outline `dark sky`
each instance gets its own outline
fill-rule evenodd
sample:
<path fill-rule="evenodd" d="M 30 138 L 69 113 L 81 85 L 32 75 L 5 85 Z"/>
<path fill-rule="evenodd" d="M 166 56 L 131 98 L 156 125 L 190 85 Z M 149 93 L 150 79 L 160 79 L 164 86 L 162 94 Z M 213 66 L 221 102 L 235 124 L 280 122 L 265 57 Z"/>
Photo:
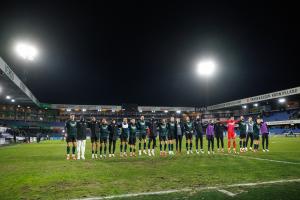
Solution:
<path fill-rule="evenodd" d="M 194 106 L 209 105 L 293 87 L 300 86 L 299 69 L 299 24 L 298 7 L 294 5 L 286 5 L 282 2 L 242 1 L 243 3 L 224 1 L 203 1 L 141 1 L 128 1 L 121 3 L 114 1 L 83 1 L 81 3 L 56 1 L 10 1 L 0 3 L 0 56 L 22 77 L 25 68 L 28 80 L 26 84 L 41 102 L 79 104 L 120 104 L 127 103 L 158 106 Z M 39 56 L 33 63 L 27 63 L 17 57 L 13 49 L 16 42 L 24 40 L 31 41 L 39 48 Z M 218 62 L 218 72 L 207 81 L 195 74 L 195 64 L 200 58 L 212 57 Z"/>

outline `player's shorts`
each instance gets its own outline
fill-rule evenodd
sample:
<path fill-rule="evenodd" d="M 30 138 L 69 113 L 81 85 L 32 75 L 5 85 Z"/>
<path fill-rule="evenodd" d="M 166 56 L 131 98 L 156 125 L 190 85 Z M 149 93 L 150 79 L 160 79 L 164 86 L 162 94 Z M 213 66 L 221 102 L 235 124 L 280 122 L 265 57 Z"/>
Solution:
<path fill-rule="evenodd" d="M 145 140 L 146 138 L 146 133 L 140 133 L 139 136 L 139 140 Z"/>
<path fill-rule="evenodd" d="M 96 135 L 92 135 L 91 137 L 91 141 L 92 143 L 99 142 L 99 139 Z"/>
<path fill-rule="evenodd" d="M 129 145 L 135 145 L 136 143 L 136 137 L 129 137 Z"/>
<path fill-rule="evenodd" d="M 167 139 L 167 137 L 165 136 L 159 136 L 159 140 L 162 141 L 166 141 Z"/>
<path fill-rule="evenodd" d="M 175 138 L 175 134 L 171 133 L 169 134 L 168 135 L 168 140 L 174 140 Z"/>
<path fill-rule="evenodd" d="M 206 135 L 206 139 L 209 140 L 213 140 L 214 138 L 214 136 L 212 135 Z"/>
<path fill-rule="evenodd" d="M 235 136 L 235 132 L 228 132 L 228 139 L 235 139 L 236 135 Z"/>
<path fill-rule="evenodd" d="M 245 139 L 246 137 L 246 132 L 241 133 L 243 132 L 241 132 L 240 135 L 240 139 Z"/>
<path fill-rule="evenodd" d="M 76 136 L 75 135 L 71 135 L 66 137 L 66 142 L 76 142 L 77 140 L 76 141 Z"/>
<path fill-rule="evenodd" d="M 149 141 L 156 140 L 156 136 L 150 135 L 149 135 L 148 139 L 149 137 Z"/>
<path fill-rule="evenodd" d="M 191 133 L 186 133 L 185 136 L 187 140 L 189 139 L 190 141 L 193 137 L 193 134 Z"/>
<path fill-rule="evenodd" d="M 126 135 L 121 134 L 120 137 L 121 141 L 126 142 L 128 141 L 128 136 Z"/>
<path fill-rule="evenodd" d="M 259 140 L 259 135 L 254 135 L 253 138 L 255 140 Z"/>
<path fill-rule="evenodd" d="M 107 143 L 107 139 L 109 138 L 105 137 L 100 137 L 100 143 Z"/>

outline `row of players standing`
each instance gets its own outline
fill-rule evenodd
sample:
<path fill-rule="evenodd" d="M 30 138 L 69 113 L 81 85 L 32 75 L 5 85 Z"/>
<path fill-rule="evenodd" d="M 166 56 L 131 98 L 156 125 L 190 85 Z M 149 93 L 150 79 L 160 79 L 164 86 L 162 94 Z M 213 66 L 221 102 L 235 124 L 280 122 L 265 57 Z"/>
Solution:
<path fill-rule="evenodd" d="M 75 116 L 71 114 L 70 119 L 66 124 L 67 138 L 67 159 L 70 159 L 70 147 L 72 143 L 72 157 L 76 160 L 75 153 L 78 144 L 77 159 L 85 159 L 85 144 L 87 128 L 91 129 L 92 157 L 93 159 L 98 157 L 98 149 L 100 154 L 100 158 L 106 157 L 107 145 L 108 142 L 109 157 L 115 157 L 116 142 L 120 137 L 120 156 L 127 156 L 127 146 L 129 145 L 130 156 L 136 156 L 136 144 L 137 138 L 139 145 L 138 149 L 140 155 L 143 153 L 151 156 L 155 156 L 156 139 L 158 135 L 159 137 L 160 155 L 165 157 L 168 144 L 168 155 L 174 155 L 174 145 L 176 145 L 176 152 L 181 153 L 183 136 L 186 137 L 186 154 L 192 154 L 193 136 L 195 136 L 196 154 L 203 153 L 203 140 L 204 130 L 206 127 L 206 137 L 208 141 L 208 153 L 214 153 L 214 136 L 217 140 L 218 152 L 221 145 L 221 151 L 224 151 L 224 145 L 223 136 L 225 128 L 224 123 L 227 123 L 228 131 L 228 152 L 230 152 L 230 145 L 233 141 L 234 152 L 236 147 L 235 142 L 235 132 L 232 137 L 231 130 L 231 126 L 238 122 L 241 131 L 240 138 L 240 143 L 241 151 L 245 151 L 249 137 L 251 141 L 250 148 L 252 148 L 254 135 L 251 131 L 254 124 L 251 118 L 245 124 L 243 117 L 237 121 L 231 118 L 232 119 L 223 122 L 219 121 L 214 122 L 212 121 L 205 125 L 202 124 L 199 116 L 192 122 L 188 116 L 183 123 L 179 118 L 171 117 L 168 123 L 164 118 L 160 122 L 154 118 L 147 122 L 142 115 L 137 122 L 132 118 L 129 123 L 126 117 L 121 124 L 117 124 L 116 120 L 112 120 L 110 125 L 104 117 L 100 123 L 93 116 L 91 121 L 87 122 L 83 117 L 78 121 L 75 121 Z M 148 153 L 146 150 L 147 137 L 148 139 Z M 243 134 L 246 126 L 247 128 L 247 133 Z M 256 143 L 253 148 L 256 149 Z M 199 140 L 200 142 L 200 150 L 199 147 Z"/>

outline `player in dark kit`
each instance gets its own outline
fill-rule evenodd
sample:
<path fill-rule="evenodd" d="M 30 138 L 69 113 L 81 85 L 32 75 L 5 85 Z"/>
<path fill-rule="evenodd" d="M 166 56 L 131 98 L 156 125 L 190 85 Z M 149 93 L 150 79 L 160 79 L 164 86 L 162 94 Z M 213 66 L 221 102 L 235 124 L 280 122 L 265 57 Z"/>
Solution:
<path fill-rule="evenodd" d="M 215 132 L 215 136 L 217 140 L 217 144 L 218 152 L 220 152 L 220 142 L 221 144 L 221 152 L 224 152 L 224 134 L 223 136 L 225 129 L 225 128 L 224 124 L 219 122 L 219 119 L 217 119 L 217 121 L 214 126 Z"/>
<path fill-rule="evenodd" d="M 137 131 L 137 127 L 135 121 L 135 119 L 131 119 L 131 122 L 129 126 L 129 137 L 130 153 L 130 157 L 135 156 L 137 155 L 135 153 L 136 149 L 136 141 Z"/>
<path fill-rule="evenodd" d="M 104 152 L 103 157 L 106 158 L 107 142 L 109 134 L 109 130 L 107 121 L 104 117 L 102 120 L 102 122 L 100 126 L 100 158 L 102 158 L 102 150 L 104 146 Z"/>
<path fill-rule="evenodd" d="M 139 156 L 140 156 L 142 152 L 141 149 L 142 141 L 143 143 L 143 153 L 146 154 L 147 154 L 146 149 L 146 141 L 147 129 L 147 125 L 145 119 L 144 121 L 144 116 L 141 116 L 139 122 L 138 120 L 137 126 L 139 137 Z"/>
<path fill-rule="evenodd" d="M 75 155 L 77 143 L 76 140 L 76 131 L 77 122 L 75 120 L 75 115 L 71 114 L 73 115 L 70 115 L 70 120 L 67 121 L 65 125 L 65 127 L 67 134 L 66 140 L 67 144 L 67 160 L 71 159 L 70 158 L 70 146 L 72 142 L 72 159 L 75 160 L 76 160 L 76 156 Z"/>
<path fill-rule="evenodd" d="M 119 128 L 117 124 L 116 125 L 116 120 L 113 119 L 111 124 L 109 126 L 109 157 L 115 157 L 115 153 L 116 143 L 119 133 Z"/>
<path fill-rule="evenodd" d="M 192 122 L 191 122 L 189 117 L 187 115 L 186 120 L 186 122 L 184 124 L 184 129 L 186 140 L 186 147 L 187 155 L 191 153 L 191 154 L 193 153 L 192 148 L 192 140 L 194 132 L 194 127 Z"/>
<path fill-rule="evenodd" d="M 176 151 L 179 153 L 181 153 L 182 147 L 182 140 L 184 132 L 184 126 L 180 120 L 180 118 L 176 118 Z"/>
<path fill-rule="evenodd" d="M 246 129 L 247 125 L 245 121 L 243 116 L 240 116 L 240 121 L 238 123 L 239 128 L 240 132 L 240 152 L 245 152 L 246 150 L 245 151 L 246 145 Z"/>
<path fill-rule="evenodd" d="M 87 129 L 87 125 L 88 125 L 83 116 L 82 115 L 80 121 L 77 122 L 77 154 L 77 160 L 81 159 L 80 158 L 84 160 L 85 158 L 85 149 L 86 141 Z"/>
<path fill-rule="evenodd" d="M 97 122 L 95 117 L 92 117 L 92 120 L 88 123 L 88 127 L 89 127 L 91 131 L 91 135 L 92 151 L 92 159 L 96 158 L 97 160 L 97 153 L 99 152 L 97 152 L 99 144 L 100 131 L 99 127 L 99 123 Z"/>
<path fill-rule="evenodd" d="M 129 125 L 127 121 L 127 118 L 124 118 L 122 123 L 121 126 L 121 134 L 120 139 L 121 137 L 120 150 L 120 156 L 123 157 L 123 154 L 126 158 L 127 156 L 127 145 L 129 133 Z M 124 151 L 122 154 L 123 148 L 124 145 Z"/>
<path fill-rule="evenodd" d="M 158 124 L 156 120 L 153 118 L 152 118 L 148 125 L 148 129 L 149 133 L 148 138 L 149 139 L 148 144 L 148 154 L 150 157 L 152 153 L 152 156 L 156 156 L 155 155 L 156 140 L 158 128 Z M 151 143 L 152 141 L 152 149 L 150 152 Z"/>
<path fill-rule="evenodd" d="M 170 121 L 167 125 L 168 131 L 168 145 L 169 155 L 174 155 L 173 149 L 174 145 L 174 140 L 176 136 L 176 126 L 175 119 L 176 118 L 172 117 L 171 116 Z"/>
<path fill-rule="evenodd" d="M 168 131 L 166 121 L 166 119 L 162 119 L 162 120 L 158 127 L 159 127 L 159 133 L 160 149 L 160 156 L 166 156 L 166 150 L 167 144 L 166 146 L 167 139 L 167 135 Z M 164 145 L 163 152 L 162 150 L 162 146 Z"/>
<path fill-rule="evenodd" d="M 257 152 L 259 147 L 259 143 L 260 137 L 259 139 L 260 129 L 260 125 L 261 121 L 258 117 L 256 120 L 256 121 L 253 126 L 253 130 L 254 146 L 254 150 L 252 151 Z"/>
<path fill-rule="evenodd" d="M 194 120 L 195 135 L 196 139 L 195 137 L 196 149 L 196 153 L 198 154 L 201 153 L 199 152 L 204 153 L 203 148 L 203 128 L 201 120 L 199 115 L 197 115 L 195 122 Z M 200 141 L 200 152 L 198 149 L 199 143 L 199 139 Z"/>

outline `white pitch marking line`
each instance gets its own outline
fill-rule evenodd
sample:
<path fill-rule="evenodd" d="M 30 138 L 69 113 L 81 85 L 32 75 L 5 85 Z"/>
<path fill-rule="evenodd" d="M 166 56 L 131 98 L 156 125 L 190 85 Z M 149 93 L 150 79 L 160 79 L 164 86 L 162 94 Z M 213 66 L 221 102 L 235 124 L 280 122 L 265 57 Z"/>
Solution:
<path fill-rule="evenodd" d="M 81 198 L 73 199 L 74 200 L 99 200 L 110 199 L 119 198 L 134 197 L 138 196 L 155 195 L 167 194 L 171 193 L 186 192 L 194 191 L 211 190 L 222 190 L 222 188 L 242 187 L 243 186 L 252 186 L 263 185 L 272 184 L 285 183 L 296 182 L 300 182 L 300 179 L 291 179 L 287 180 L 282 180 L 268 181 L 262 182 L 246 183 L 234 184 L 219 186 L 212 186 L 193 188 L 188 188 L 169 190 L 152 192 L 134 193 L 108 196 L 100 197 Z"/>
<path fill-rule="evenodd" d="M 230 156 L 236 156 L 246 158 L 257 160 L 259 160 L 273 162 L 281 163 L 290 164 L 300 165 L 300 163 L 287 161 L 277 160 L 270 159 L 260 158 L 255 157 L 247 156 L 232 154 L 223 154 L 228 156 L 232 155 Z"/>
<path fill-rule="evenodd" d="M 218 191 L 227 195 L 231 197 L 234 197 L 236 194 L 233 193 L 223 189 L 219 189 Z"/>

